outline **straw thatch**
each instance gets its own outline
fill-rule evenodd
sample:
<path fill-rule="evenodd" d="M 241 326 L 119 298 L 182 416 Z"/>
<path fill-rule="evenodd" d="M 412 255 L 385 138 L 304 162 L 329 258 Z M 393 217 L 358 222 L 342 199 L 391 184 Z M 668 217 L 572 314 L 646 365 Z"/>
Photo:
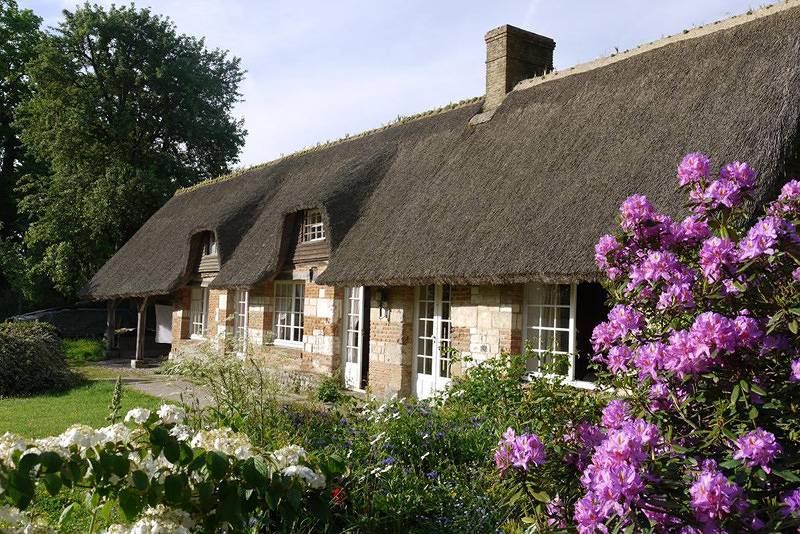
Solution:
<path fill-rule="evenodd" d="M 522 82 L 487 122 L 472 127 L 468 121 L 481 110 L 481 102 L 473 102 L 261 166 L 175 196 L 97 273 L 84 292 L 93 298 L 168 293 L 187 279 L 191 235 L 206 228 L 218 232 L 222 268 L 213 285 L 220 287 L 245 287 L 274 275 L 281 267 L 281 245 L 288 213 L 317 205 L 323 209 L 329 225 L 331 257 L 321 283 L 356 285 L 418 284 L 427 282 L 502 283 L 530 280 L 561 281 L 593 280 L 598 276 L 591 256 L 598 236 L 615 228 L 616 207 L 631 193 L 645 193 L 659 209 L 676 216 L 684 212 L 684 198 L 676 189 L 673 169 L 684 152 L 699 150 L 711 154 L 717 163 L 735 158 L 750 161 L 760 172 L 758 201 L 767 200 L 797 167 L 797 136 L 800 123 L 800 8 L 788 7 L 700 31 L 670 42 L 531 83 Z"/>

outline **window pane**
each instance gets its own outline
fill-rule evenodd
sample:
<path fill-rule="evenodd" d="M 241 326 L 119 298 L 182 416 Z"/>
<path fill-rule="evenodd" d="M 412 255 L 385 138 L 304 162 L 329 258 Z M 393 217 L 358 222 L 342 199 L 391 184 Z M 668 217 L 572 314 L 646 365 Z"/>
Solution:
<path fill-rule="evenodd" d="M 568 352 L 569 348 L 569 331 L 559 331 L 556 335 L 556 341 L 555 350 L 561 352 Z"/>
<path fill-rule="evenodd" d="M 558 317 L 557 326 L 559 328 L 569 328 L 570 308 L 568 307 L 559 307 L 557 310 Z"/>

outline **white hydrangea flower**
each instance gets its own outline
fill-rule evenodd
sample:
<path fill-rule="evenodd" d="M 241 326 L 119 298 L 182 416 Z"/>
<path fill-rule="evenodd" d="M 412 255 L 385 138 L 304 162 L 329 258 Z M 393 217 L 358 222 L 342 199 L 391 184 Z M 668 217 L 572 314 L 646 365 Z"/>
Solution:
<path fill-rule="evenodd" d="M 67 448 L 63 447 L 61 444 L 60 436 L 50 436 L 52 437 L 41 438 L 34 441 L 34 445 L 37 453 L 46 452 L 54 452 L 62 456 L 68 456 L 69 452 Z"/>
<path fill-rule="evenodd" d="M 159 409 L 157 413 L 160 419 L 161 423 L 170 425 L 173 424 L 178 424 L 183 422 L 185 418 L 185 411 L 181 408 L 175 405 L 167 404 L 163 404 Z"/>
<path fill-rule="evenodd" d="M 307 454 L 305 449 L 297 445 L 289 445 L 273 452 L 271 456 L 273 461 L 275 464 L 277 469 L 280 470 L 290 466 L 297 465 Z"/>
<path fill-rule="evenodd" d="M 28 516 L 16 508 L 8 505 L 0 506 L 0 525 L 3 525 L 0 530 L 4 534 L 55 534 L 54 530 L 48 526 L 40 522 L 31 522 Z"/>
<path fill-rule="evenodd" d="M 11 433 L 7 432 L 0 437 L 0 464 L 12 465 L 12 456 L 15 451 L 24 451 L 28 448 L 26 442 L 21 438 Z"/>
<path fill-rule="evenodd" d="M 282 472 L 285 476 L 301 478 L 311 489 L 321 489 L 325 487 L 325 477 L 322 473 L 317 473 L 307 466 L 299 465 L 292 465 L 285 468 Z"/>
<path fill-rule="evenodd" d="M 58 437 L 58 442 L 59 446 L 68 449 L 76 445 L 81 451 L 91 447 L 99 442 L 100 437 L 94 429 L 86 425 L 72 425 Z"/>
<path fill-rule="evenodd" d="M 141 518 L 135 523 L 131 525 L 113 525 L 104 532 L 110 534 L 169 534 L 173 533 L 184 534 L 188 534 L 195 525 L 189 514 L 182 510 L 170 508 L 160 504 L 153 508 L 149 508 L 144 511 Z"/>
<path fill-rule="evenodd" d="M 148 409 L 142 408 L 134 408 L 129 411 L 126 415 L 124 419 L 125 422 L 129 422 L 132 421 L 138 424 L 144 424 L 149 418 L 152 412 Z"/>
<path fill-rule="evenodd" d="M 252 446 L 247 436 L 234 432 L 229 428 L 218 428 L 220 429 L 200 430 L 194 437 L 191 442 L 191 446 L 195 448 L 201 448 L 210 451 L 214 451 L 235 457 L 240 460 L 244 460 L 253 457 Z"/>
<path fill-rule="evenodd" d="M 132 434 L 132 430 L 120 422 L 97 430 L 97 439 L 99 444 L 112 443 L 121 443 L 126 444 L 130 441 Z"/>
<path fill-rule="evenodd" d="M 177 424 L 172 428 L 171 428 L 169 433 L 179 441 L 188 441 L 192 436 L 192 430 L 189 426 L 181 424 Z"/>

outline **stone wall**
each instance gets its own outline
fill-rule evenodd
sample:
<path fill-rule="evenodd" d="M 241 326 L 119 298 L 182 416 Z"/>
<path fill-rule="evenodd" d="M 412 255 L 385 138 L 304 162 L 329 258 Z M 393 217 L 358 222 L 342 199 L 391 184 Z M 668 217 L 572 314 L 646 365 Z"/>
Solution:
<path fill-rule="evenodd" d="M 495 286 L 454 286 L 451 293 L 452 311 L 452 346 L 461 353 L 462 357 L 470 358 L 478 362 L 505 352 L 512 353 L 520 353 L 522 346 L 522 334 L 524 286 L 520 284 Z M 454 375 L 461 370 L 454 368 Z"/>
<path fill-rule="evenodd" d="M 285 373 L 315 374 L 330 375 L 339 371 L 341 356 L 341 342 L 340 331 L 343 290 L 306 281 L 305 285 L 303 342 L 301 347 L 288 347 L 275 345 L 273 340 L 274 294 L 274 282 L 268 281 L 249 289 L 248 322 L 248 347 L 256 357 L 261 358 L 268 366 Z M 234 316 L 236 304 L 236 292 L 232 290 L 213 290 L 209 290 L 207 330 L 211 338 L 220 338 L 220 347 L 225 336 L 234 332 Z M 191 287 L 185 287 L 174 293 L 173 330 L 173 355 L 184 349 L 197 345 L 203 341 L 190 339 L 190 323 Z M 307 280 L 309 265 L 292 272 L 292 279 Z M 308 383 L 314 379 L 300 375 L 299 382 Z M 317 275 L 324 270 L 325 265 L 315 265 Z M 292 379 L 283 377 L 281 381 L 292 381 Z"/>

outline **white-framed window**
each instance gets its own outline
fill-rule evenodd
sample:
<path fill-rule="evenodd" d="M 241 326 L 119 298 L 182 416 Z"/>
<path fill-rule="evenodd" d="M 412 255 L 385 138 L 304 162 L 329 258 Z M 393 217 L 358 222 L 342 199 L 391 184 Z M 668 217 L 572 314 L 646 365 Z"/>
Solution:
<path fill-rule="evenodd" d="M 202 253 L 204 256 L 217 255 L 217 244 L 215 236 L 213 232 L 208 232 L 204 235 L 203 244 L 203 249 Z"/>
<path fill-rule="evenodd" d="M 319 241 L 325 239 L 324 225 L 321 211 L 318 208 L 304 211 L 304 216 L 301 234 L 301 242 Z"/>
<path fill-rule="evenodd" d="M 198 339 L 205 337 L 207 330 L 208 302 L 208 288 L 202 287 L 192 287 L 191 292 L 190 317 L 190 332 L 191 338 Z"/>
<path fill-rule="evenodd" d="M 275 305 L 274 322 L 275 344 L 302 347 L 303 338 L 304 320 L 303 316 L 305 281 L 276 281 L 275 286 L 274 297 Z"/>
<path fill-rule="evenodd" d="M 541 365 L 554 355 L 567 355 L 567 368 L 559 370 L 559 374 L 565 374 L 570 381 L 575 380 L 576 340 L 576 300 L 577 292 L 575 284 L 546 284 L 533 282 L 526 285 L 525 290 L 523 343 L 532 351 L 532 356 L 528 363 L 529 372 L 541 372 Z"/>
<path fill-rule="evenodd" d="M 240 289 L 236 289 L 234 299 L 235 299 L 234 320 L 234 334 L 237 341 L 244 348 L 247 341 L 248 329 L 249 290 Z"/>

